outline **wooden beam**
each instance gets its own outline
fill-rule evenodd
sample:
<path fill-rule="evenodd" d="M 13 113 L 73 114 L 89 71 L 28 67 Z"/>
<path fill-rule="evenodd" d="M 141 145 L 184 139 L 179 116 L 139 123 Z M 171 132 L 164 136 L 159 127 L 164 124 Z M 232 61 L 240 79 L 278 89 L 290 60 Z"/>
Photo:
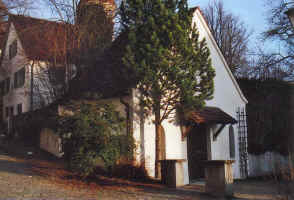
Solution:
<path fill-rule="evenodd" d="M 222 124 L 220 128 L 213 134 L 213 141 L 217 141 L 216 140 L 221 131 L 223 130 L 226 125 L 227 124 Z"/>

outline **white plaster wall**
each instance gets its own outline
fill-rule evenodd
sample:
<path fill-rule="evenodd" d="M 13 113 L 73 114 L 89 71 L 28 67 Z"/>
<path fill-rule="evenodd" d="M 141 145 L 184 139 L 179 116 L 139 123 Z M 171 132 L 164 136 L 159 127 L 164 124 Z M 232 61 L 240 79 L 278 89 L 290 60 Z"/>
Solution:
<path fill-rule="evenodd" d="M 47 128 L 43 128 L 40 134 L 40 148 L 58 157 L 62 157 L 63 156 L 62 147 L 62 141 L 60 137 L 56 134 L 55 134 L 53 130 Z"/>
<path fill-rule="evenodd" d="M 147 119 L 142 117 L 142 111 L 139 105 L 139 101 L 140 95 L 137 90 L 133 90 L 134 117 L 134 122 L 133 127 L 134 133 L 134 137 L 137 144 L 136 157 L 138 164 L 145 164 L 148 174 L 153 177 L 155 176 L 155 133 L 154 116 L 150 115 Z M 166 159 L 187 159 L 187 143 L 186 139 L 182 140 L 180 127 L 174 122 L 163 121 L 162 125 L 165 131 L 166 149 Z M 183 173 L 184 180 L 184 184 L 189 184 L 188 167 L 188 163 L 186 160 L 183 164 L 184 174 Z"/>
<path fill-rule="evenodd" d="M 14 108 L 14 115 L 18 114 L 17 113 L 17 104 L 23 103 L 22 104 L 22 108 L 23 112 L 25 112 L 29 111 L 30 107 L 29 88 L 30 88 L 29 75 L 29 71 L 27 67 L 26 68 L 26 72 L 25 83 L 23 87 L 14 89 L 14 73 L 16 72 L 23 67 L 27 66 L 28 62 L 25 55 L 21 44 L 19 40 L 13 24 L 9 27 L 9 34 L 4 53 L 3 61 L 1 66 L 5 74 L 3 77 L 3 81 L 6 77 L 10 77 L 10 90 L 8 94 L 4 95 L 3 100 L 3 119 L 6 119 L 5 114 L 5 107 L 9 106 L 9 107 L 13 106 Z M 9 46 L 16 38 L 17 40 L 17 55 L 13 58 L 10 61 L 9 56 Z"/>

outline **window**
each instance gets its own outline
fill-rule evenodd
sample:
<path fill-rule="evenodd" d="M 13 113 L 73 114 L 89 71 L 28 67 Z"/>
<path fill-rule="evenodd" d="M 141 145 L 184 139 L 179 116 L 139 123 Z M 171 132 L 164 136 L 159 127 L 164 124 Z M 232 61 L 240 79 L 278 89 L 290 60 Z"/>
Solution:
<path fill-rule="evenodd" d="M 65 80 L 65 67 L 59 66 L 61 67 L 50 66 L 48 73 L 49 71 L 49 78 L 52 84 L 55 85 L 64 84 Z"/>
<path fill-rule="evenodd" d="M 4 95 L 8 93 L 10 89 L 10 78 L 8 78 L 4 80 Z"/>
<path fill-rule="evenodd" d="M 7 107 L 5 107 L 5 116 L 8 117 L 9 115 L 9 108 Z"/>
<path fill-rule="evenodd" d="M 15 72 L 14 77 L 14 88 L 18 88 L 23 86 L 25 81 L 25 68 L 20 69 L 19 71 Z"/>
<path fill-rule="evenodd" d="M 17 40 L 15 40 L 10 44 L 9 49 L 9 59 L 11 59 L 16 56 L 17 52 Z"/>
<path fill-rule="evenodd" d="M 22 113 L 22 104 L 18 104 L 17 107 L 17 113 L 18 115 Z"/>
<path fill-rule="evenodd" d="M 10 114 L 9 112 L 10 115 L 8 116 L 13 116 L 14 114 L 14 107 L 12 107 L 14 106 L 10 107 Z"/>
<path fill-rule="evenodd" d="M 0 95 L 4 95 L 4 88 L 5 86 L 4 81 L 1 81 L 0 84 Z"/>
<path fill-rule="evenodd" d="M 230 145 L 229 143 L 230 147 L 230 158 L 235 158 L 235 140 L 234 133 L 234 129 L 232 125 L 230 125 L 229 130 L 229 141 Z"/>

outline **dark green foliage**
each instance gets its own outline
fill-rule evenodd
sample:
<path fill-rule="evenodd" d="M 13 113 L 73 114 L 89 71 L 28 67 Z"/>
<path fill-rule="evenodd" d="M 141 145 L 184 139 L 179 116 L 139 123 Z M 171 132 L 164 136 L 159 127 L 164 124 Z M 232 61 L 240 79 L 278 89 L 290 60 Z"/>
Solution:
<path fill-rule="evenodd" d="M 134 0 L 128 0 L 123 3 L 120 10 L 122 18 L 122 23 L 124 30 L 128 32 L 129 40 L 123 60 L 124 64 L 134 70 L 139 78 L 139 83 L 138 87 L 144 97 L 144 105 L 148 108 L 154 111 L 160 108 L 168 111 L 161 114 L 161 120 L 168 118 L 169 114 L 180 104 L 189 107 L 202 107 L 205 100 L 212 98 L 213 92 L 213 79 L 215 74 L 211 64 L 209 48 L 208 50 L 205 40 L 200 40 L 195 26 L 191 26 L 192 22 L 192 18 L 186 1 L 166 1 L 162 0 L 158 1 Z"/>
<path fill-rule="evenodd" d="M 84 177 L 86 177 L 92 174 L 98 165 L 102 163 L 106 170 L 111 169 L 122 156 L 131 158 L 133 153 L 134 144 L 132 136 L 127 135 L 124 131 L 124 125 L 125 121 L 114 109 L 113 105 L 101 103 L 89 103 L 85 104 L 81 104 L 79 108 L 73 116 L 67 116 L 60 119 L 60 124 L 59 133 L 64 139 L 64 144 L 66 157 L 69 159 L 70 168 Z"/>
<path fill-rule="evenodd" d="M 290 114 L 291 108 L 291 94 L 293 90 L 290 84 L 284 81 L 272 80 L 256 80 L 240 79 L 239 83 L 245 95 L 249 102 L 246 109 L 247 114 L 248 132 L 248 152 L 252 154 L 261 154 L 267 151 L 273 151 L 285 154 L 287 154 L 289 145 L 289 140 L 291 132 L 291 118 Z"/>

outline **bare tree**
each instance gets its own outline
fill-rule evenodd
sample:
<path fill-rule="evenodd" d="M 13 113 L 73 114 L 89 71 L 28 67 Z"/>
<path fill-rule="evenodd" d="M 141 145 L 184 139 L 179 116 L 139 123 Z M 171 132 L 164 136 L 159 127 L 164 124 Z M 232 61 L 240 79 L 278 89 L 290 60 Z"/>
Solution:
<path fill-rule="evenodd" d="M 293 73 L 293 70 L 282 63 L 276 61 L 279 60 L 279 54 L 275 54 L 271 52 L 267 52 L 267 51 L 260 47 L 258 47 L 255 51 L 248 55 L 248 57 L 249 65 L 245 66 L 240 69 L 236 72 L 241 74 L 236 76 L 239 76 L 237 77 L 250 78 L 263 80 L 270 79 L 284 80 L 290 77 L 288 76 Z"/>
<path fill-rule="evenodd" d="M 277 70 L 281 70 L 285 72 L 285 77 L 283 78 L 293 79 L 294 63 L 294 31 L 293 27 L 290 22 L 285 13 L 290 7 L 294 5 L 293 1 L 278 0 L 272 1 L 274 0 L 265 0 L 268 7 L 268 17 L 267 19 L 269 27 L 267 31 L 263 33 L 264 39 L 267 41 L 278 42 L 279 47 L 275 52 L 267 53 L 271 55 L 271 59 L 265 65 L 272 66 L 276 66 Z"/>
<path fill-rule="evenodd" d="M 32 0 L 1 0 L 0 3 L 0 5 L 4 5 L 6 9 L 6 11 L 10 13 L 21 14 L 28 14 L 33 8 L 34 10 L 34 1 Z"/>
<path fill-rule="evenodd" d="M 222 1 L 218 1 L 214 0 L 214 1 L 210 2 L 204 10 L 204 15 L 210 27 L 212 33 L 229 66 L 233 73 L 238 74 L 237 71 L 242 69 L 242 67 L 248 66 L 247 54 L 248 52 L 248 43 L 252 32 L 248 31 L 248 27 L 246 27 L 244 23 L 236 16 L 229 12 L 224 9 L 224 5 Z"/>

